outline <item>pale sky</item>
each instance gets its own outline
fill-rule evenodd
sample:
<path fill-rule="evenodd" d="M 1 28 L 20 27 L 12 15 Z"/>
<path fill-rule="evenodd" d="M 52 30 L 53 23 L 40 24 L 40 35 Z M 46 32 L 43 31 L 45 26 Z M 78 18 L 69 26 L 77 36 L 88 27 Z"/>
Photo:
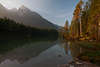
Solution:
<path fill-rule="evenodd" d="M 71 21 L 74 9 L 79 0 L 0 0 L 0 3 L 4 5 L 6 8 L 10 9 L 14 8 L 18 8 L 22 5 L 23 5 L 27 7 L 33 11 L 37 12 L 38 13 L 46 19 L 50 21 L 55 24 L 62 26 L 64 26 L 66 20 L 68 20 L 70 22 Z"/>

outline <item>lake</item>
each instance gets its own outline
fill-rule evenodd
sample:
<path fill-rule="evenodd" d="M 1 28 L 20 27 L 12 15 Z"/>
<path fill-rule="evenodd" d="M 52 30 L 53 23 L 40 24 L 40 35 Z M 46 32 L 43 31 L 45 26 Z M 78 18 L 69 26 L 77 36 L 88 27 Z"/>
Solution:
<path fill-rule="evenodd" d="M 0 67 L 57 67 L 59 65 L 66 64 L 71 61 L 73 60 L 71 54 L 70 49 L 67 43 L 62 40 L 59 39 L 59 38 L 55 40 L 56 39 L 51 40 L 53 39 L 47 39 L 49 38 L 44 39 L 42 38 L 38 38 L 34 40 L 27 40 L 29 41 L 25 40 L 24 41 L 18 40 L 14 41 L 10 40 L 11 41 L 7 40 L 9 41 L 5 40 L 3 40 L 0 45 L 1 45 L 0 50 Z"/>

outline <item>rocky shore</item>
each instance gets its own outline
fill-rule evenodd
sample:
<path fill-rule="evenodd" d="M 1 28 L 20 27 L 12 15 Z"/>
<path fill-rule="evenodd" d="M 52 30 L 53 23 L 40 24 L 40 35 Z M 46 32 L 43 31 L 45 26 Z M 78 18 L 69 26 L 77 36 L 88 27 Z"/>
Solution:
<path fill-rule="evenodd" d="M 100 67 L 100 66 L 98 66 L 89 62 L 82 61 L 80 60 L 75 61 L 77 60 L 73 61 L 67 64 L 59 65 L 57 66 L 60 67 Z"/>

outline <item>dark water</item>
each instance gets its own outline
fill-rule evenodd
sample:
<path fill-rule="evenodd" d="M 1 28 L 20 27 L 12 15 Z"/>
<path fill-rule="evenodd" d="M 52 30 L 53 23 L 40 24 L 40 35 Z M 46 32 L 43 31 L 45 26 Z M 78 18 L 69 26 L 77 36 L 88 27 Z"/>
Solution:
<path fill-rule="evenodd" d="M 48 40 L 50 39 L 46 40 L 47 39 L 43 40 L 41 37 L 41 39 L 37 39 L 33 41 L 32 40 L 28 40 L 28 43 L 27 40 L 21 41 L 13 41 L 13 43 L 11 39 L 11 41 L 8 41 L 0 42 L 0 67 L 57 67 L 59 65 L 65 64 L 71 61 L 72 61 L 71 52 L 70 52 L 68 44 L 64 42 L 59 39 L 55 40 Z"/>

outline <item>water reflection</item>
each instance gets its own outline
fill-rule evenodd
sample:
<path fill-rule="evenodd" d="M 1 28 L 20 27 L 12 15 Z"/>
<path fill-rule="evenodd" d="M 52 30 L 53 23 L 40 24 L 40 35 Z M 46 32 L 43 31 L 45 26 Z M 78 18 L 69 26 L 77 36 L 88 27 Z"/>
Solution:
<path fill-rule="evenodd" d="M 94 42 L 95 43 L 91 42 L 70 42 L 70 48 L 71 54 L 74 60 L 76 60 L 76 58 L 83 61 L 92 63 L 100 66 L 100 49 L 99 44 Z"/>
<path fill-rule="evenodd" d="M 70 42 L 70 48 L 71 54 L 75 60 L 75 58 L 77 58 L 82 54 L 88 50 L 90 53 L 91 51 L 88 47 L 88 49 L 84 47 L 83 47 L 79 44 L 74 42 Z"/>
<path fill-rule="evenodd" d="M 0 67 L 34 67 L 32 66 L 37 67 L 57 67 L 57 65 L 64 64 L 68 63 L 68 62 L 72 61 L 72 58 L 70 54 L 70 50 L 68 45 L 66 44 L 68 43 L 62 42 L 59 40 L 52 40 L 51 38 L 51 40 L 47 38 L 48 39 L 38 38 L 40 39 L 35 40 L 37 39 L 33 40 L 23 40 L 25 41 L 21 40 L 23 41 L 19 40 L 15 41 L 11 42 L 13 41 L 2 42 L 1 45 L 2 49 L 0 49 Z"/>
<path fill-rule="evenodd" d="M 81 53 L 81 47 L 79 45 L 75 44 L 77 45 L 74 44 L 76 43 L 70 42 L 69 47 L 70 47 L 71 55 L 72 55 L 74 59 Z"/>

